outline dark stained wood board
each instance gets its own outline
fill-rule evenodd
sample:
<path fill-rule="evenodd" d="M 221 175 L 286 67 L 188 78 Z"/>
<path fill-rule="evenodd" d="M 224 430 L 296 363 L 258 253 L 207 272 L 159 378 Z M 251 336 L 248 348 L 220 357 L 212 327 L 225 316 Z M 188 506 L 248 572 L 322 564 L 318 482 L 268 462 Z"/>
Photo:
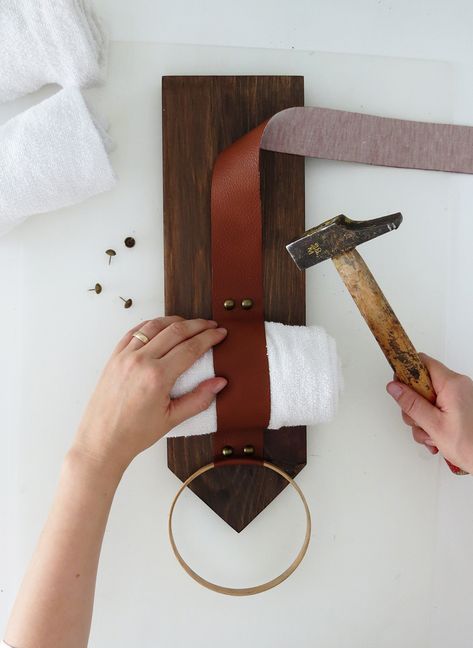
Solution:
<path fill-rule="evenodd" d="M 166 315 L 176 314 L 188 318 L 212 316 L 211 285 L 210 197 L 212 170 L 218 153 L 273 114 L 288 107 L 304 105 L 304 77 L 286 76 L 171 76 L 162 78 L 164 205 L 164 246 Z M 305 325 L 305 279 L 285 251 L 285 245 L 305 230 L 304 158 L 262 151 L 262 168 L 265 319 L 296 325 Z M 287 482 L 278 475 L 261 467 L 231 466 L 217 469 L 203 475 L 191 485 L 191 489 L 236 531 L 241 531 L 286 487 Z M 294 476 L 306 465 L 306 427 L 265 430 L 265 458 Z M 212 435 L 167 439 L 168 467 L 183 481 L 197 469 L 213 460 Z"/>

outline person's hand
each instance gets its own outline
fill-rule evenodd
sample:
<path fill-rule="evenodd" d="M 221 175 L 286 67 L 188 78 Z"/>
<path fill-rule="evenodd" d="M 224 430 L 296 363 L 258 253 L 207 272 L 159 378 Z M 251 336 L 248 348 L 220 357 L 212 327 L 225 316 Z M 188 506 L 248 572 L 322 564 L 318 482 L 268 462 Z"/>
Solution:
<path fill-rule="evenodd" d="M 136 455 L 152 445 L 175 426 L 209 407 L 216 394 L 227 385 L 226 379 L 217 377 L 201 383 L 193 392 L 172 401 L 170 395 L 171 389 L 179 376 L 184 372 L 202 355 L 225 338 L 226 330 L 217 327 L 217 323 L 203 319 L 187 320 L 176 316 L 155 319 L 140 324 L 126 334 L 118 344 L 104 370 L 87 408 L 75 439 L 72 450 L 81 453 L 102 465 L 112 465 L 123 471 Z M 132 335 L 139 329 L 150 339 L 146 345 Z"/>
<path fill-rule="evenodd" d="M 419 354 L 429 371 L 434 389 L 437 395 L 436 405 L 433 405 L 410 388 L 396 380 L 387 384 L 387 390 L 401 408 L 404 422 L 411 427 L 414 439 L 435 453 L 435 447 L 452 463 L 469 473 L 473 473 L 473 382 L 469 377 L 454 372 L 438 361 L 424 354 Z"/>

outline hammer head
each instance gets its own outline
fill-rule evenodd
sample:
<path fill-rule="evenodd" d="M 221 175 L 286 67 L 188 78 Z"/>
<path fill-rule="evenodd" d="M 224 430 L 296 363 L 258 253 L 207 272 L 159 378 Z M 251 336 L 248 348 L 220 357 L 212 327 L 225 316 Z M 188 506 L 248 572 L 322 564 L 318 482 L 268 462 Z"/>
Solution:
<path fill-rule="evenodd" d="M 286 246 L 289 253 L 298 267 L 302 270 L 328 259 L 353 249 L 360 244 L 398 228 L 402 221 L 401 212 L 379 218 L 363 221 L 354 221 L 343 215 L 340 215 L 309 230 Z"/>

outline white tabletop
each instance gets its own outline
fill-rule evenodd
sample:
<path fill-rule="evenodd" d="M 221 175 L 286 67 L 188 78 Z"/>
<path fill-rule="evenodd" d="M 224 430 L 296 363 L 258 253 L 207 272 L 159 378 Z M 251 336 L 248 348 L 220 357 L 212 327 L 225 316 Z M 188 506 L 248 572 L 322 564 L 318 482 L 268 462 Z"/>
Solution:
<path fill-rule="evenodd" d="M 390 378 L 390 370 L 330 263 L 308 274 L 308 322 L 324 325 L 337 339 L 344 367 L 347 389 L 338 418 L 331 424 L 309 431 L 309 464 L 299 477 L 314 515 L 314 537 L 303 566 L 283 586 L 261 597 L 233 600 L 203 591 L 184 574 L 172 557 L 166 534 L 166 511 L 179 482 L 167 469 L 165 442 L 137 458 L 118 492 L 104 543 L 91 647 L 123 648 L 130 644 L 144 648 L 218 645 L 216 637 L 224 637 L 227 648 L 258 645 L 263 648 L 285 645 L 363 648 L 438 647 L 447 634 L 463 647 L 472 622 L 461 602 L 471 595 L 472 567 L 448 552 L 453 539 L 461 554 L 470 550 L 472 530 L 463 518 L 461 535 L 454 522 L 471 503 L 472 482 L 452 479 L 444 465 L 412 442 L 383 386 Z M 112 43 L 108 85 L 86 93 L 109 121 L 118 146 L 111 159 L 121 181 L 115 190 L 76 207 L 33 218 L 0 241 L 0 286 L 2 296 L 0 398 L 2 415 L 0 493 L 0 622 L 2 626 L 47 510 L 55 486 L 58 467 L 101 368 L 117 338 L 133 323 L 163 312 L 160 80 L 163 74 L 304 74 L 307 104 L 412 119 L 473 123 L 473 103 L 460 79 L 465 69 L 440 62 L 307 52 L 127 43 Z M 400 210 L 406 219 L 398 232 L 366 246 L 362 252 L 418 348 L 454 362 L 459 370 L 473 372 L 473 351 L 464 347 L 473 322 L 473 310 L 465 305 L 469 289 L 471 218 L 472 177 L 313 160 L 307 162 L 307 227 L 341 212 L 353 218 L 370 218 Z M 186 558 L 209 578 L 241 586 L 271 577 L 290 561 L 303 533 L 303 517 L 289 491 L 277 499 L 246 531 L 238 536 L 189 493 L 176 519 L 176 533 Z M 167 23 L 142 0 L 140 12 L 100 0 L 117 37 L 146 38 Z M 51 88 L 0 109 L 0 122 L 55 90 Z M 103 251 L 111 246 L 119 252 L 109 267 Z M 137 246 L 129 251 L 122 242 L 126 235 L 136 236 Z M 105 286 L 101 296 L 86 291 L 98 280 Z M 135 306 L 123 310 L 119 296 L 134 298 Z M 454 605 L 459 612 L 454 630 L 447 619 Z M 273 45 L 258 41 L 252 31 L 248 44 Z M 462 576 L 451 590 L 452 574 Z M 194 15 L 188 6 L 184 24 Z M 236 11 L 235 34 L 241 32 Z M 280 20 L 275 33 L 284 31 Z"/>

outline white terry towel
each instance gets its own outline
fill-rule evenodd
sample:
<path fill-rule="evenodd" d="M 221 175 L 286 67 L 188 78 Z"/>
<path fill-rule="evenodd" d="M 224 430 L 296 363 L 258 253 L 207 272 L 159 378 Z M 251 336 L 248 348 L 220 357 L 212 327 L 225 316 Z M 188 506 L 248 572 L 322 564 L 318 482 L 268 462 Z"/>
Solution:
<path fill-rule="evenodd" d="M 88 0 L 0 0 L 0 102 L 11 100 L 36 90 L 48 83 L 57 83 L 65 87 L 72 86 L 84 88 L 101 83 L 105 78 L 107 40 L 101 25 Z"/>
<path fill-rule="evenodd" d="M 91 114 L 79 90 L 71 88 L 62 91 L 15 117 L 0 127 L 0 236 L 32 214 L 46 212 L 78 203 L 93 195 L 111 189 L 117 182 L 108 157 L 112 142 L 103 126 L 96 117 Z"/>
<path fill-rule="evenodd" d="M 270 380 L 271 411 L 268 429 L 278 429 L 284 426 L 311 425 L 330 421 L 334 416 L 343 385 L 340 360 L 337 354 L 335 341 L 321 327 L 313 326 L 306 327 L 285 325 L 266 321 L 265 327 Z M 176 398 L 194 389 L 201 382 L 215 376 L 212 351 L 209 351 L 178 379 L 170 395 Z M 171 430 L 168 436 L 187 436 L 214 433 L 218 427 L 215 400 L 208 409 Z"/>

